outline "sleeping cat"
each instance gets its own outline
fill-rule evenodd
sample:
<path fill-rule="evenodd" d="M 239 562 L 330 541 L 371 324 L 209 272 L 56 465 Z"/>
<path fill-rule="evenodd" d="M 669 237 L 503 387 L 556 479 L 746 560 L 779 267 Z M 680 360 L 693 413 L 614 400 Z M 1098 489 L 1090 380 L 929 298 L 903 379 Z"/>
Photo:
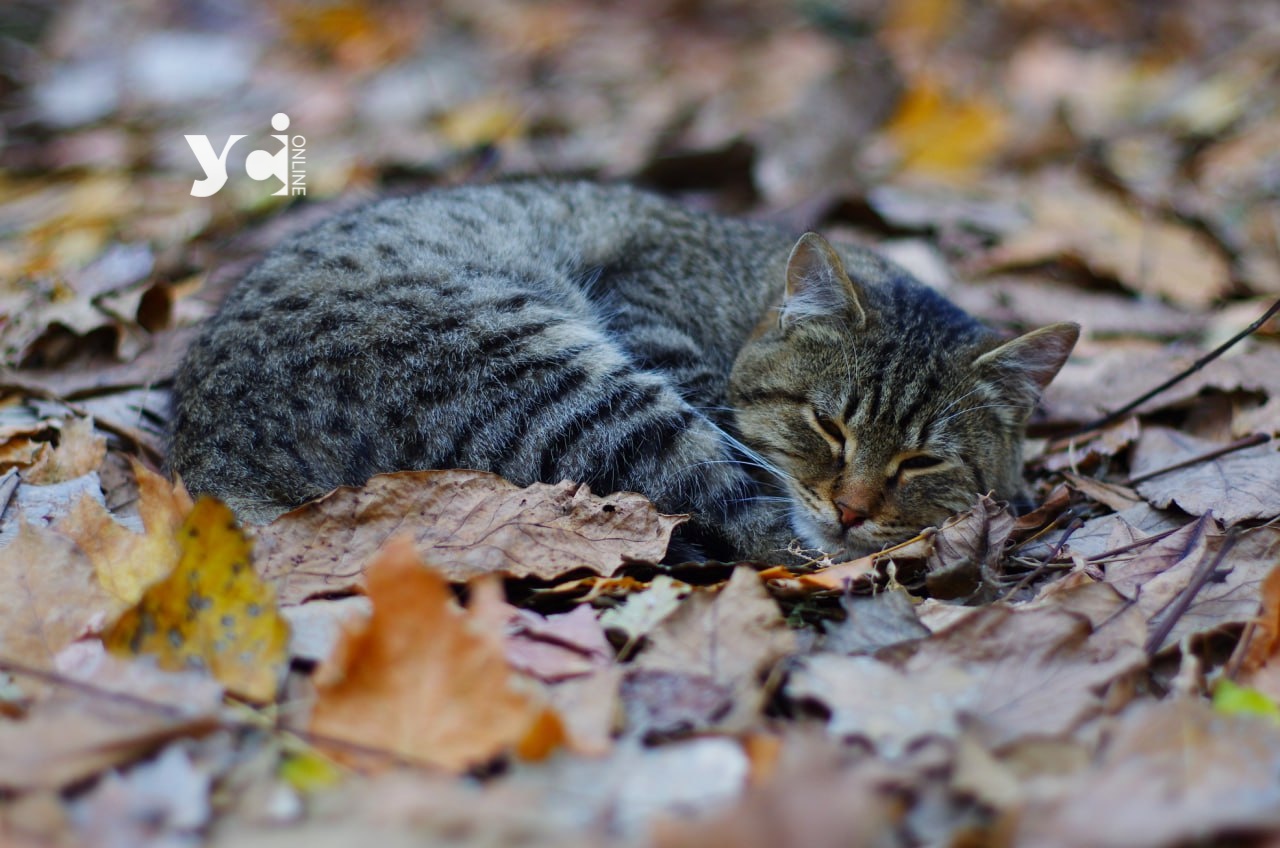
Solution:
<path fill-rule="evenodd" d="M 177 376 L 170 463 L 192 491 L 214 493 L 246 520 L 262 523 L 331 489 L 392 470 L 459 467 L 493 471 L 520 485 L 574 479 L 598 492 L 639 491 L 667 513 L 692 513 L 672 556 L 776 560 L 791 542 L 841 558 L 878 550 L 968 507 L 978 492 L 1021 501 L 1023 423 L 1077 341 L 1078 326 L 1058 323 L 1005 342 L 906 272 L 862 248 L 831 245 L 812 232 L 797 240 L 760 224 L 703 215 L 629 187 L 533 181 L 444 190 L 384 201 L 334 218 L 275 249 L 240 282 L 194 344 Z"/>

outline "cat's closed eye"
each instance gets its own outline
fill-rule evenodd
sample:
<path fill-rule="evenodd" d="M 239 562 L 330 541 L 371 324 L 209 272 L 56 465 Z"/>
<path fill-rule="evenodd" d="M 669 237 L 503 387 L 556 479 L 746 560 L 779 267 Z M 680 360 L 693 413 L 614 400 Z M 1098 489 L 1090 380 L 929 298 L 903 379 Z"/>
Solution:
<path fill-rule="evenodd" d="M 945 461 L 941 458 L 936 456 L 925 454 L 919 454 L 902 460 L 897 467 L 898 472 L 906 471 L 931 469 L 940 466 Z"/>
<path fill-rule="evenodd" d="M 838 443 L 843 444 L 846 438 L 844 432 L 836 422 L 828 416 L 819 412 L 815 412 L 814 417 L 816 424 L 820 428 L 829 436 Z"/>

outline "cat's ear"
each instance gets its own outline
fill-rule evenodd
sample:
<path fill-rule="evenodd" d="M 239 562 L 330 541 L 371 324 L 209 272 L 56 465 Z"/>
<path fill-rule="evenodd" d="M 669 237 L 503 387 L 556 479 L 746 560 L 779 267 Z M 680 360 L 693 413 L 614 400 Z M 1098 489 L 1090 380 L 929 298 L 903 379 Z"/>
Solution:
<path fill-rule="evenodd" d="M 1002 391 L 1010 395 L 1009 400 L 1030 410 L 1038 401 L 1042 393 L 1065 363 L 1079 337 L 1080 327 L 1077 323 L 1063 322 L 1044 327 L 1015 338 L 978 357 L 972 365 L 989 379 L 1000 385 Z"/>
<path fill-rule="evenodd" d="M 858 330 L 865 326 L 868 313 L 865 294 L 847 275 L 839 256 L 822 236 L 809 231 L 800 238 L 790 254 L 786 271 L 786 293 L 780 316 L 781 326 L 785 329 L 805 320 L 847 316 Z"/>

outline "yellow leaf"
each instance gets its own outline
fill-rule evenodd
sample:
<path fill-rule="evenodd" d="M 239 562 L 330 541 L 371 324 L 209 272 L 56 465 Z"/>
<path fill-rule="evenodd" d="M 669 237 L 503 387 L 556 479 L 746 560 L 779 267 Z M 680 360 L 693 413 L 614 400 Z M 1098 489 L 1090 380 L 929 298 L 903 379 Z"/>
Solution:
<path fill-rule="evenodd" d="M 516 105 L 504 96 L 490 96 L 464 104 L 441 117 L 439 127 L 442 134 L 449 143 L 460 148 L 470 148 L 502 141 L 520 135 L 523 130 L 523 121 Z"/>
<path fill-rule="evenodd" d="M 895 148 L 898 165 L 902 170 L 942 177 L 960 177 L 977 170 L 997 154 L 1007 134 L 1006 118 L 994 102 L 979 95 L 968 97 L 959 96 L 937 83 L 927 79 L 918 81 L 905 95 L 886 127 L 887 136 Z"/>
<path fill-rule="evenodd" d="M 148 587 L 137 604 L 122 615 L 103 637 L 110 651 L 124 655 L 150 654 L 156 656 L 161 669 L 205 668 L 231 691 L 255 702 L 273 700 L 287 663 L 288 626 L 276 608 L 274 591 L 257 576 L 250 563 L 248 542 L 225 505 L 208 497 L 199 499 L 178 535 L 181 553 L 177 566 L 166 578 Z"/>
<path fill-rule="evenodd" d="M 314 750 L 308 749 L 285 757 L 280 764 L 278 772 L 279 777 L 295 789 L 303 793 L 312 793 L 332 786 L 338 783 L 342 776 L 342 769 L 331 760 Z"/>

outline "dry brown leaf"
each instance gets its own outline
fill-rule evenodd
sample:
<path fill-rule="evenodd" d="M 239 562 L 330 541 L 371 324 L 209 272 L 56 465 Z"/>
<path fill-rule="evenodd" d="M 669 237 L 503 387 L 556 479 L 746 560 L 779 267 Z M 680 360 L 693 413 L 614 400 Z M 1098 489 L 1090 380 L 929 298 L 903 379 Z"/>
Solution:
<path fill-rule="evenodd" d="M 93 692 L 63 686 L 35 706 L 25 721 L 0 721 L 0 786 L 11 789 L 58 788 L 133 759 L 175 737 L 207 731 L 215 726 L 223 691 L 211 678 L 194 672 L 168 673 L 143 660 L 126 660 L 105 654 L 97 643 L 77 644 L 58 657 L 58 667 L 68 678 L 93 687 Z"/>
<path fill-rule="evenodd" d="M 1128 417 L 1089 436 L 1079 443 L 1074 439 L 1069 440 L 1057 452 L 1041 457 L 1038 461 L 1038 465 L 1049 471 L 1077 470 L 1081 465 L 1095 465 L 1098 459 L 1111 457 L 1127 448 L 1139 438 L 1141 429 L 1137 417 Z"/>
<path fill-rule="evenodd" d="M 136 603 L 147 586 L 167 575 L 179 560 L 181 549 L 179 531 L 192 506 L 190 498 L 181 486 L 176 487 L 135 459 L 129 458 L 139 490 L 138 509 L 145 533 L 134 533 L 115 520 L 99 502 L 85 494 L 56 525 L 58 532 L 74 540 L 89 557 L 104 588 L 124 605 Z"/>
<path fill-rule="evenodd" d="M 316 673 L 318 695 L 309 730 L 319 735 L 376 748 L 457 771 L 485 762 L 513 748 L 545 749 L 564 737 L 558 720 L 535 691 L 525 688 L 508 666 L 497 638 L 472 631 L 468 616 L 457 607 L 444 577 L 423 565 L 411 540 L 398 536 L 368 567 L 368 592 L 373 611 L 365 627 L 345 631 L 333 655 Z M 334 756 L 344 756 L 343 748 L 335 748 Z"/>
<path fill-rule="evenodd" d="M 50 667 L 55 654 L 78 637 L 100 630 L 121 607 L 98 583 L 92 564 L 70 539 L 21 519 L 16 539 L 0 550 L 0 657 L 42 668 Z"/>
<path fill-rule="evenodd" d="M 1270 519 L 1280 515 L 1280 442 L 1273 441 L 1164 473 L 1136 484 L 1137 491 L 1156 507 L 1164 508 L 1174 504 L 1192 515 L 1212 514 L 1229 526 L 1251 519 Z M 1134 476 L 1139 477 L 1206 454 L 1222 445 L 1164 427 L 1146 427 L 1135 449 L 1132 470 Z"/>
<path fill-rule="evenodd" d="M 1062 174 L 1052 174 L 1026 186 L 1024 197 L 1034 219 L 1031 227 L 1004 242 L 983 260 L 988 270 L 1013 268 L 1069 258 L 1079 260 L 1096 274 L 1116 279 L 1133 291 L 1163 296 L 1181 305 L 1201 310 L 1230 290 L 1231 281 L 1228 264 L 1213 241 L 1193 229 L 1153 216 L 1144 217 L 1133 205 L 1123 203 L 1079 179 Z"/>
<path fill-rule="evenodd" d="M 1134 704 L 1121 715 L 1110 739 L 1093 767 L 1079 772 L 1049 797 L 1040 797 L 1007 813 L 1004 823 L 1010 844 L 1063 848 L 1087 845 L 1096 848 L 1149 848 L 1196 843 L 1213 844 L 1224 838 L 1231 845 L 1246 833 L 1274 832 L 1280 825 L 1280 729 L 1264 719 L 1217 713 L 1203 700 L 1180 699 Z"/>
<path fill-rule="evenodd" d="M 257 560 L 264 577 L 277 584 L 282 604 L 298 603 L 314 595 L 347 592 L 361 584 L 363 564 L 394 534 L 408 531 L 418 551 L 452 581 L 463 582 L 486 573 L 550 579 L 581 568 L 607 575 L 628 560 L 661 560 L 672 532 L 685 518 L 660 515 L 644 497 L 626 492 L 596 498 L 586 487 L 566 482 L 555 485 L 537 484 L 521 489 L 490 473 L 458 470 L 406 472 L 374 476 L 363 488 L 343 488 L 287 514 L 257 532 Z"/>
<path fill-rule="evenodd" d="M 764 588 L 754 570 L 740 566 L 719 592 L 697 591 L 688 598 L 650 634 L 650 645 L 635 661 L 636 668 L 702 677 L 732 694 L 732 706 L 727 714 L 715 720 L 716 727 L 729 730 L 744 730 L 756 721 L 766 693 L 761 685 L 761 679 L 776 662 L 796 649 L 796 635 L 787 628 L 776 603 Z"/>

